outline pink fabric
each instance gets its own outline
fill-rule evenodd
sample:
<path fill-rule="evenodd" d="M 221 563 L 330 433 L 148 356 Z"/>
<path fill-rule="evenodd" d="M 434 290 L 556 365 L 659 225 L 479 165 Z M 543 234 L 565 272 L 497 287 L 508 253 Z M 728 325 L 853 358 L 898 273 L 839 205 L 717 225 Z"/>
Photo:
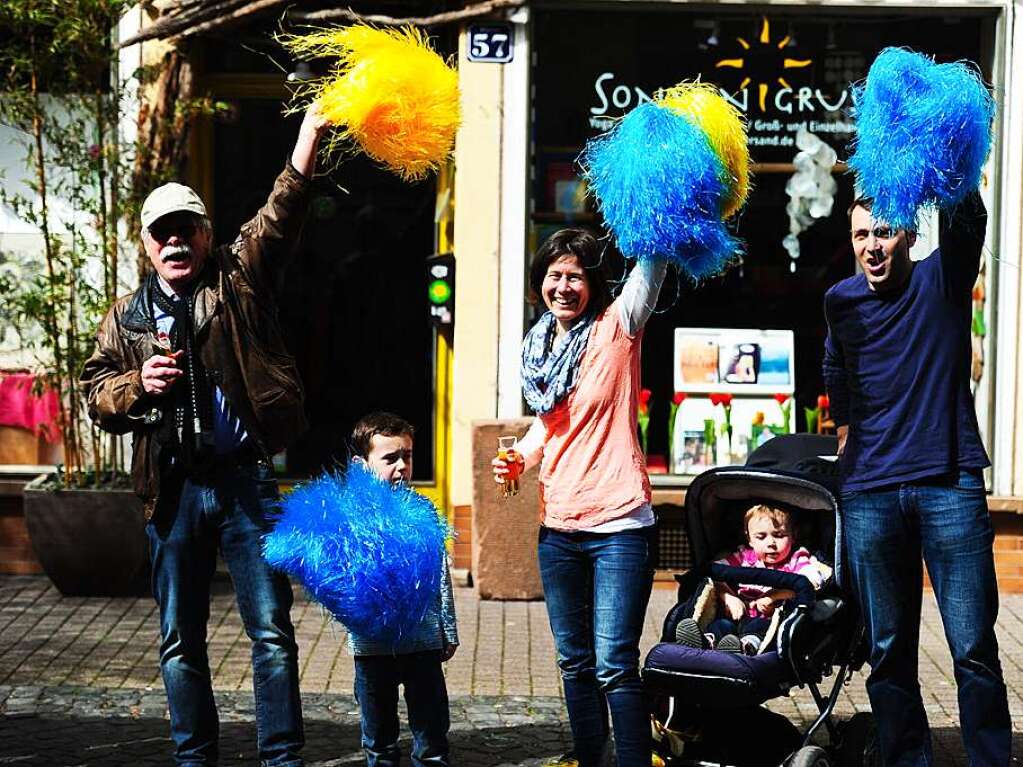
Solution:
<path fill-rule="evenodd" d="M 59 401 L 55 391 L 47 387 L 39 397 L 34 392 L 36 377 L 30 374 L 7 374 L 0 378 L 0 426 L 12 426 L 26 429 L 44 437 L 49 442 L 56 442 L 59 438 L 58 416 L 59 412 Z"/>
<path fill-rule="evenodd" d="M 639 396 L 641 333 L 630 338 L 622 326 L 618 307 L 613 304 L 593 324 L 575 388 L 552 412 L 541 417 L 546 433 L 540 472 L 541 505 L 543 524 L 562 531 L 593 527 L 622 517 L 650 500 L 650 488 L 644 460 L 637 436 L 637 409 Z"/>
<path fill-rule="evenodd" d="M 816 558 L 811 555 L 808 550 L 802 547 L 793 550 L 786 561 L 778 565 L 770 566 L 759 560 L 751 547 L 745 545 L 717 562 L 721 564 L 737 567 L 753 567 L 768 568 L 803 575 L 811 581 L 815 589 L 819 589 L 823 584 L 825 577 Z M 753 584 L 740 584 L 736 594 L 747 604 L 765 595 L 772 590 L 770 587 Z M 755 617 L 761 615 L 751 604 L 748 608 L 748 615 Z"/>

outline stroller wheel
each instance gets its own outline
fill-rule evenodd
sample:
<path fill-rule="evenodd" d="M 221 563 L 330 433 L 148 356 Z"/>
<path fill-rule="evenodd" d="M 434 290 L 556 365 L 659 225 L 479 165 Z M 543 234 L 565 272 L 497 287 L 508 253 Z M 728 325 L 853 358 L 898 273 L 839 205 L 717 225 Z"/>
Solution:
<path fill-rule="evenodd" d="M 831 763 L 825 750 L 816 746 L 807 746 L 800 749 L 792 755 L 786 764 L 786 767 L 831 767 Z"/>
<path fill-rule="evenodd" d="M 877 741 L 876 724 L 872 713 L 866 712 L 859 712 L 852 716 L 848 721 L 841 725 L 838 746 L 836 750 L 837 763 L 842 767 L 880 767 L 881 763 L 880 753 Z"/>

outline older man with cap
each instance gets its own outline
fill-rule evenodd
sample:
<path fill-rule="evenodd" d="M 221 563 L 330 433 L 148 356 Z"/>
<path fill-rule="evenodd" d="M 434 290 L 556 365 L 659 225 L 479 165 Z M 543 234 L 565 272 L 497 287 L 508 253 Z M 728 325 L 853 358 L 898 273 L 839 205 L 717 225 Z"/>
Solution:
<path fill-rule="evenodd" d="M 211 581 L 219 549 L 231 573 L 244 626 L 251 641 L 259 756 L 261 765 L 302 765 L 299 753 L 304 741 L 298 680 L 297 647 L 289 616 L 293 596 L 287 579 L 264 564 L 259 548 L 279 493 L 268 458 L 301 433 L 305 424 L 301 384 L 279 329 L 273 284 L 296 242 L 307 205 L 317 146 L 326 124 L 314 106 L 306 113 L 291 159 L 277 179 L 265 205 L 229 246 L 214 249 L 206 207 L 193 190 L 180 184 L 165 184 L 148 195 L 141 212 L 142 242 L 154 268 L 137 291 L 116 301 L 99 328 L 96 351 L 86 363 L 82 376 L 91 415 L 108 432 L 133 435 L 132 479 L 144 503 L 161 629 L 160 664 L 168 699 L 176 761 L 180 766 L 218 763 L 218 719 L 213 697 L 206 643 Z"/>

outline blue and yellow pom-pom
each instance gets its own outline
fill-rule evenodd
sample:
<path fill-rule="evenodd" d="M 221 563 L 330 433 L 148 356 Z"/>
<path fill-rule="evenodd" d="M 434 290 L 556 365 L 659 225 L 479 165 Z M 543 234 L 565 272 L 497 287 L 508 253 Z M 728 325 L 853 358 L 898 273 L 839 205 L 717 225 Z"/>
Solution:
<path fill-rule="evenodd" d="M 337 128 L 328 145 L 328 152 L 338 149 L 342 142 L 353 141 L 369 156 L 407 180 L 419 180 L 438 168 L 451 155 L 460 121 L 460 101 L 457 71 L 450 66 L 431 48 L 425 35 L 415 28 L 388 30 L 356 25 L 283 38 L 282 42 L 296 57 L 306 59 L 328 57 L 337 59 L 329 76 L 313 82 L 301 89 L 300 96 L 318 102 L 326 118 Z"/>
<path fill-rule="evenodd" d="M 665 261 L 676 265 L 695 282 L 720 274 L 739 259 L 741 247 L 724 222 L 739 210 L 749 194 L 750 180 L 745 128 L 737 110 L 730 106 L 712 85 L 685 83 L 659 93 L 657 99 L 634 108 L 607 133 L 588 142 L 581 158 L 585 177 L 597 201 L 598 207 L 623 254 L 631 258 Z"/>
<path fill-rule="evenodd" d="M 721 160 L 726 191 L 723 203 L 722 216 L 727 219 L 731 218 L 745 205 L 751 189 L 750 166 L 751 162 L 744 119 L 739 110 L 722 96 L 718 87 L 709 82 L 681 82 L 674 87 L 656 92 L 656 102 L 670 109 L 696 125 L 703 131 L 716 155 Z"/>

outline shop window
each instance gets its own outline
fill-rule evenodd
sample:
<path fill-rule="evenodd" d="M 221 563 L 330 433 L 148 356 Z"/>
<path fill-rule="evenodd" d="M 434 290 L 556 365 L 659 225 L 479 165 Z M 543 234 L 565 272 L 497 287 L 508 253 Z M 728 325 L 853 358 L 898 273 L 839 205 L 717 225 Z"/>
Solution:
<path fill-rule="evenodd" d="M 417 481 L 434 478 L 434 336 L 428 318 L 425 259 L 434 252 L 435 180 L 409 185 L 360 156 L 352 156 L 319 180 L 297 253 L 278 285 L 280 315 L 287 345 L 296 358 L 305 389 L 310 429 L 287 451 L 287 473 L 292 476 L 306 476 L 347 459 L 347 438 L 355 421 L 370 410 L 385 409 L 407 418 L 416 429 L 414 468 Z M 301 118 L 282 118 L 280 99 L 235 99 L 231 119 L 215 124 L 213 140 L 213 190 L 214 226 L 220 242 L 233 236 L 264 202 L 293 145 Z"/>
<path fill-rule="evenodd" d="M 563 225 L 602 225 L 580 181 L 576 159 L 585 142 L 611 125 L 613 120 L 653 96 L 657 88 L 697 78 L 720 85 L 745 112 L 750 124 L 750 146 L 757 173 L 751 200 L 734 227 L 746 246 L 742 266 L 696 289 L 670 276 L 662 291 L 659 313 L 647 325 L 643 355 L 643 385 L 654 392 L 649 435 L 649 453 L 664 454 L 667 440 L 667 409 L 673 389 L 672 356 L 675 327 L 791 329 L 795 337 L 796 421 L 802 431 L 802 408 L 813 406 L 823 386 L 820 370 L 824 334 L 823 299 L 826 288 L 855 271 L 846 213 L 853 196 L 852 177 L 836 168 L 837 191 L 831 214 L 815 222 L 799 236 L 800 256 L 794 261 L 781 242 L 789 231 L 785 185 L 793 171 L 796 129 L 801 124 L 836 149 L 840 160 L 848 156 L 850 84 L 864 77 L 872 59 L 887 45 L 903 45 L 935 56 L 940 62 L 967 59 L 981 64 L 983 77 L 990 82 L 995 22 L 994 11 L 957 11 L 939 16 L 928 12 L 764 8 L 763 12 L 735 9 L 574 10 L 556 9 L 534 13 L 532 90 L 533 108 L 529 242 L 532 250 Z M 624 260 L 609 247 L 610 263 L 624 276 Z"/>

